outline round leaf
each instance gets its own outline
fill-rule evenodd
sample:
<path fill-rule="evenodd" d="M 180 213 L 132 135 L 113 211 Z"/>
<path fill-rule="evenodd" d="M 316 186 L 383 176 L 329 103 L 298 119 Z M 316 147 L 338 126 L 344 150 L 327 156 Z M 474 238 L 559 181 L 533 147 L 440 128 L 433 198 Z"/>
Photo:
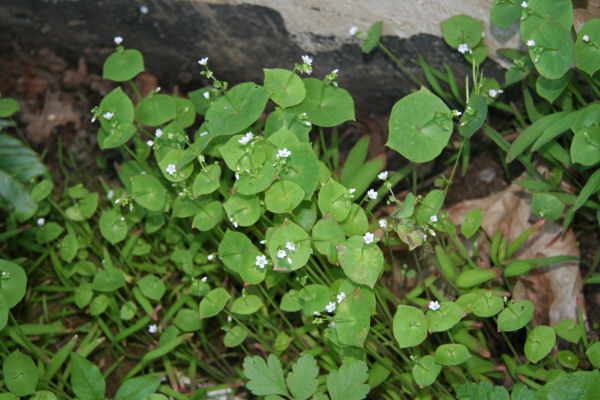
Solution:
<path fill-rule="evenodd" d="M 103 212 L 100 218 L 99 223 L 100 231 L 103 237 L 111 243 L 115 244 L 123 240 L 127 235 L 128 229 L 127 224 L 122 216 L 116 212 L 112 210 L 108 210 Z"/>
<path fill-rule="evenodd" d="M 365 212 L 362 207 L 357 204 L 352 203 L 350 207 L 350 211 L 347 218 L 339 223 L 340 225 L 346 235 L 350 236 L 363 235 L 368 231 L 369 224 L 368 219 Z"/>
<path fill-rule="evenodd" d="M 570 151 L 572 162 L 587 166 L 591 166 L 600 162 L 600 127 L 589 127 L 576 131 L 571 144 Z"/>
<path fill-rule="evenodd" d="M 268 210 L 274 213 L 291 213 L 292 210 L 298 206 L 303 199 L 305 194 L 301 187 L 289 180 L 279 180 L 272 185 L 265 193 L 265 205 Z"/>
<path fill-rule="evenodd" d="M 208 231 L 215 227 L 222 219 L 222 212 L 223 208 L 221 203 L 218 201 L 211 201 L 209 202 L 204 202 L 199 205 L 200 211 L 193 217 L 192 227 L 200 230 L 201 231 Z"/>
<path fill-rule="evenodd" d="M 511 2 L 500 0 L 495 0 L 491 8 L 490 13 L 490 18 L 493 23 L 501 28 L 506 29 L 520 18 L 521 14 L 521 4 L 517 1 Z"/>
<path fill-rule="evenodd" d="M 553 347 L 556 341 L 556 336 L 553 329 L 547 326 L 542 325 L 536 327 L 528 334 L 524 349 L 525 354 L 529 361 L 535 364 L 549 354 Z"/>
<path fill-rule="evenodd" d="M 159 301 L 165 293 L 166 289 L 165 283 L 157 277 L 153 275 L 146 275 L 138 281 L 138 286 L 143 295 L 148 298 L 155 301 Z"/>
<path fill-rule="evenodd" d="M 349 294 L 337 307 L 336 313 L 334 319 L 338 339 L 340 344 L 345 345 L 362 347 L 369 331 L 370 323 L 370 308 L 368 302 L 362 298 L 361 290 L 357 289 Z"/>
<path fill-rule="evenodd" d="M 235 181 L 234 188 L 238 193 L 245 195 L 251 195 L 259 193 L 267 189 L 276 178 L 277 177 L 277 173 L 274 167 L 269 164 L 264 164 L 261 168 L 256 171 L 240 176 L 241 177 Z M 301 192 L 304 198 L 304 191 Z"/>
<path fill-rule="evenodd" d="M 191 309 L 183 308 L 178 311 L 174 319 L 174 323 L 181 331 L 186 332 L 193 332 L 202 329 L 202 322 L 197 312 Z"/>
<path fill-rule="evenodd" d="M 257 285 L 265 279 L 267 272 L 267 268 L 261 268 L 256 265 L 256 257 L 264 255 L 256 248 L 252 247 L 246 252 L 241 261 L 239 265 L 239 271 L 242 278 L 246 284 Z"/>
<path fill-rule="evenodd" d="M 600 342 L 597 342 L 590 346 L 586 352 L 586 355 L 594 368 L 600 368 Z"/>
<path fill-rule="evenodd" d="M 38 371 L 34 362 L 30 357 L 17 350 L 4 359 L 3 372 L 4 382 L 10 391 L 12 393 L 18 396 L 26 396 L 31 394 L 35 391 L 38 381 Z"/>
<path fill-rule="evenodd" d="M 19 104 L 15 99 L 11 98 L 0 98 L 0 118 L 8 118 L 20 110 L 20 108 Z"/>
<path fill-rule="evenodd" d="M 399 305 L 393 320 L 393 333 L 396 340 L 399 344 L 401 348 L 413 347 L 422 343 L 426 339 L 428 326 L 427 319 L 421 310 L 412 306 L 403 305 Z"/>
<path fill-rule="evenodd" d="M 379 21 L 372 24 L 362 45 L 362 52 L 366 54 L 370 53 L 377 45 L 379 43 L 382 33 L 382 21 Z"/>
<path fill-rule="evenodd" d="M 579 360 L 577 356 L 571 351 L 567 350 L 563 350 L 558 352 L 558 360 L 561 365 L 565 367 L 570 369 L 575 370 L 579 364 Z"/>
<path fill-rule="evenodd" d="M 174 98 L 176 105 L 176 114 L 175 121 L 181 128 L 185 128 L 189 127 L 194 124 L 196 113 L 194 105 L 190 100 L 183 98 L 178 97 Z"/>
<path fill-rule="evenodd" d="M 556 100 L 567 86 L 570 79 L 571 72 L 570 70 L 558 79 L 551 80 L 539 75 L 536 81 L 536 91 L 539 95 L 547 100 L 552 103 Z"/>
<path fill-rule="evenodd" d="M 510 304 L 499 314 L 497 322 L 498 328 L 499 331 L 512 332 L 524 327 L 532 318 L 534 310 L 534 304 L 528 300 L 523 300 Z"/>
<path fill-rule="evenodd" d="M 535 41 L 535 45 L 529 47 L 529 52 L 531 57 L 538 72 L 545 77 L 549 79 L 559 79 L 567 72 L 573 63 L 573 43 L 569 31 L 559 24 L 547 18 L 531 35 L 529 39 Z"/>
<path fill-rule="evenodd" d="M 125 50 L 119 50 L 109 56 L 106 60 L 103 67 L 103 78 L 117 82 L 129 81 L 144 70 L 143 56 L 138 50 L 132 49 Z"/>
<path fill-rule="evenodd" d="M 285 293 L 281 300 L 280 307 L 283 311 L 290 312 L 300 311 L 303 307 L 303 299 L 301 302 L 300 296 L 298 290 L 292 289 Z"/>
<path fill-rule="evenodd" d="M 74 294 L 74 300 L 77 306 L 81 309 L 85 307 L 91 302 L 93 295 L 93 291 L 91 283 L 83 283 L 76 288 Z"/>
<path fill-rule="evenodd" d="M 453 302 L 442 302 L 440 308 L 437 310 L 428 310 L 426 314 L 429 330 L 431 332 L 443 332 L 449 330 L 461 320 L 464 313 L 460 306 Z"/>
<path fill-rule="evenodd" d="M 534 30 L 548 18 L 559 24 L 566 30 L 570 30 L 573 22 L 573 9 L 571 0 L 554 0 L 550 1 L 544 0 L 529 0 L 527 3 L 528 7 L 523 10 L 523 18 L 520 25 L 521 38 L 525 41 L 529 39 Z M 522 4 L 517 1 L 514 3 Z"/>
<path fill-rule="evenodd" d="M 331 178 L 325 185 L 321 187 L 318 197 L 318 205 L 321 212 L 324 215 L 331 213 L 332 217 L 338 222 L 344 221 L 349 216 L 351 205 L 351 198 L 348 189 L 341 184 Z"/>
<path fill-rule="evenodd" d="M 446 20 L 441 23 L 442 34 L 444 39 L 449 46 L 456 48 L 461 44 L 467 44 L 470 49 L 473 49 L 480 41 L 482 37 L 483 27 L 483 23 L 470 16 L 464 15 L 455 15 Z"/>
<path fill-rule="evenodd" d="M 127 301 L 121 306 L 120 311 L 120 316 L 121 320 L 125 321 L 129 321 L 135 317 L 137 311 L 137 307 L 135 303 L 131 301 Z"/>
<path fill-rule="evenodd" d="M 283 108 L 294 106 L 302 102 L 306 95 L 306 90 L 303 81 L 295 72 L 284 69 L 264 69 L 264 86 L 272 91 L 271 98 L 274 102 Z"/>
<path fill-rule="evenodd" d="M 94 277 L 92 284 L 92 288 L 97 291 L 104 292 L 112 292 L 124 286 L 125 286 L 125 278 L 122 271 L 115 268 L 109 268 L 111 269 L 102 270 L 97 273 Z"/>
<path fill-rule="evenodd" d="M 172 182 L 180 182 L 189 178 L 192 174 L 194 170 L 194 164 L 189 161 L 188 154 L 185 150 L 176 149 L 168 152 L 159 162 L 159 167 L 164 177 Z"/>
<path fill-rule="evenodd" d="M 134 106 L 130 99 L 123 91 L 120 86 L 114 89 L 103 98 L 99 106 L 101 116 L 100 116 L 99 120 L 103 129 L 110 131 L 114 123 L 125 124 L 132 124 L 134 117 Z M 106 113 L 113 114 L 109 120 L 105 118 Z"/>
<path fill-rule="evenodd" d="M 438 347 L 435 352 L 435 361 L 440 364 L 446 366 L 452 366 L 461 364 L 467 360 L 471 356 L 468 349 L 464 345 L 460 344 L 445 344 Z"/>
<path fill-rule="evenodd" d="M 482 211 L 477 209 L 471 209 L 467 214 L 463 223 L 461 226 L 461 232 L 463 236 L 468 239 L 472 237 L 476 233 L 480 227 L 482 222 Z"/>
<path fill-rule="evenodd" d="M 577 343 L 581 338 L 583 334 L 581 326 L 573 321 L 569 320 L 564 320 L 559 322 L 554 326 L 554 330 L 558 336 L 567 341 L 573 343 Z"/>
<path fill-rule="evenodd" d="M 504 305 L 503 299 L 498 296 L 494 296 L 491 292 L 487 292 L 471 304 L 471 311 L 477 316 L 486 318 L 493 316 L 497 314 L 503 309 Z"/>
<path fill-rule="evenodd" d="M 221 169 L 217 162 L 202 169 L 196 176 L 193 183 L 192 190 L 193 194 L 197 197 L 201 195 L 209 194 L 213 192 L 220 187 L 220 183 L 219 181 L 221 173 Z"/>
<path fill-rule="evenodd" d="M 250 294 L 236 299 L 231 306 L 231 311 L 236 314 L 245 315 L 249 315 L 254 313 L 258 311 L 263 305 L 262 301 L 259 297 L 255 295 Z"/>
<path fill-rule="evenodd" d="M 55 222 L 48 222 L 43 225 L 36 228 L 36 238 L 38 243 L 42 244 L 50 242 L 54 240 L 60 236 L 64 229 L 63 227 L 59 225 Z"/>
<path fill-rule="evenodd" d="M 217 315 L 225 306 L 230 296 L 224 288 L 220 287 L 212 290 L 202 299 L 199 306 L 200 318 L 208 318 Z"/>
<path fill-rule="evenodd" d="M 533 194 L 531 208 L 534 213 L 541 218 L 548 220 L 557 220 L 562 214 L 565 204 L 556 197 L 549 193 L 537 192 Z M 600 148 L 599 150 L 599 157 L 600 155 Z"/>
<path fill-rule="evenodd" d="M 366 244 L 362 236 L 353 236 L 337 246 L 339 261 L 344 273 L 352 280 L 357 283 L 366 285 L 373 288 L 383 269 L 383 254 L 378 246 L 371 244 Z"/>
<path fill-rule="evenodd" d="M 442 100 L 425 88 L 402 98 L 394 106 L 390 116 L 388 146 L 413 162 L 429 162 L 438 156 L 449 141 L 453 127 L 448 108 Z"/>
<path fill-rule="evenodd" d="M 488 107 L 487 106 L 487 100 L 481 96 L 471 96 L 468 104 L 460 119 L 458 129 L 460 134 L 464 137 L 470 137 L 482 126 L 486 119 Z"/>
<path fill-rule="evenodd" d="M 575 58 L 578 68 L 590 75 L 593 75 L 600 67 L 600 48 L 598 44 L 600 40 L 600 19 L 594 18 L 589 21 L 582 27 L 577 36 L 575 44 Z M 583 40 L 584 36 L 589 40 Z"/>
<path fill-rule="evenodd" d="M 176 117 L 176 103 L 173 97 L 168 95 L 151 93 L 148 97 L 142 99 L 135 108 L 135 117 L 138 122 L 146 126 L 155 127 L 172 120 Z"/>
<path fill-rule="evenodd" d="M 131 180 L 133 192 L 133 196 L 136 202 L 136 203 L 149 210 L 154 211 L 159 211 L 163 209 L 165 202 L 166 190 L 157 178 L 149 174 L 145 174 L 141 175 L 132 176 Z"/>
<path fill-rule="evenodd" d="M 326 306 L 330 300 L 330 292 L 327 286 L 319 284 L 310 284 L 301 289 L 299 293 L 300 304 L 302 304 L 303 313 L 307 316 L 312 316 L 316 312 L 320 312 L 324 311 Z"/>
<path fill-rule="evenodd" d="M 326 217 L 318 221 L 314 226 L 311 233 L 313 246 L 320 253 L 326 256 L 329 261 L 335 265 L 338 261 L 338 254 L 336 246 L 345 240 L 344 232 L 336 222 L 329 216 Z"/>
<path fill-rule="evenodd" d="M 423 387 L 433 384 L 436 380 L 440 372 L 442 367 L 435 362 L 434 356 L 426 355 L 416 361 L 412 369 L 412 375 L 418 385 Z"/>
<path fill-rule="evenodd" d="M 246 196 L 236 193 L 229 198 L 223 205 L 229 219 L 241 226 L 250 226 L 257 222 L 260 217 L 262 210 L 258 196 Z"/>
<path fill-rule="evenodd" d="M 232 347 L 236 347 L 243 343 L 246 338 L 248 334 L 247 330 L 240 326 L 235 326 L 230 330 L 228 331 L 224 337 L 223 341 L 225 346 L 230 348 Z"/>
<path fill-rule="evenodd" d="M 296 270 L 304 266 L 307 262 L 310 256 L 312 250 L 308 234 L 300 227 L 287 219 L 282 226 L 274 229 L 268 238 L 268 249 L 270 257 L 274 264 L 274 270 L 285 271 L 291 271 Z M 283 254 L 281 251 L 285 252 L 285 256 L 281 257 Z M 289 248 L 293 244 L 293 250 Z"/>
<path fill-rule="evenodd" d="M 4 295 L 8 308 L 12 308 L 22 300 L 25 295 L 27 286 L 27 277 L 24 269 L 11 261 L 0 259 L 0 292 Z"/>
<path fill-rule="evenodd" d="M 93 299 L 90 305 L 90 315 L 95 316 L 97 316 L 101 314 L 106 310 L 108 306 L 110 301 L 108 297 L 104 294 L 100 294 Z"/>
<path fill-rule="evenodd" d="M 296 106 L 291 109 L 297 114 L 306 113 L 308 121 L 315 125 L 325 127 L 331 127 L 339 125 L 347 121 L 355 119 L 354 102 L 350 94 L 344 89 L 330 85 L 320 80 L 313 78 L 307 78 L 303 80 L 306 90 L 306 95 L 302 103 Z"/>

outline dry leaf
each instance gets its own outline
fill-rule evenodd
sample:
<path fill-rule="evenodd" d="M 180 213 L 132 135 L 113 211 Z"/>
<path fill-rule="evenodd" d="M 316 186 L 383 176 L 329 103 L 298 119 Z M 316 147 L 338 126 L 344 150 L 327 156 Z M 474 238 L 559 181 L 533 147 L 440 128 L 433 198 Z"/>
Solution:
<path fill-rule="evenodd" d="M 74 110 L 71 100 L 62 100 L 60 92 L 53 92 L 47 91 L 44 104 L 41 114 L 33 114 L 28 109 L 24 109 L 22 115 L 23 121 L 27 124 L 26 131 L 28 138 L 34 142 L 39 143 L 48 138 L 55 127 L 65 125 L 69 123 L 74 123 L 76 129 L 79 129 L 81 125 L 81 118 L 79 113 Z"/>

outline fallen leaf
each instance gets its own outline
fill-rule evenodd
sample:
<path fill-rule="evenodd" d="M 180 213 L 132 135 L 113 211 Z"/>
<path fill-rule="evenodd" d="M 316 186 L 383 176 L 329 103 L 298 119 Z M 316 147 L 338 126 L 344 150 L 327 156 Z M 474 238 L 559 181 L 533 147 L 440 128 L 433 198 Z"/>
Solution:
<path fill-rule="evenodd" d="M 39 143 L 47 139 L 56 127 L 65 125 L 72 122 L 78 130 L 81 125 L 81 118 L 80 113 L 76 112 L 71 101 L 63 99 L 60 92 L 53 92 L 47 91 L 43 108 L 40 114 L 36 114 L 32 112 L 27 108 L 23 108 L 22 117 L 23 121 L 27 124 L 26 129 L 26 133 L 28 138 L 35 143 Z"/>

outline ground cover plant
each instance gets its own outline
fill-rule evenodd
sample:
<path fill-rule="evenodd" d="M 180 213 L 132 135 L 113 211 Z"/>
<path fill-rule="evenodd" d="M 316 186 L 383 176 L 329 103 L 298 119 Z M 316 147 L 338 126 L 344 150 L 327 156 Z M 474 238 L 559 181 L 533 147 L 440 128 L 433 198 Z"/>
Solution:
<path fill-rule="evenodd" d="M 245 82 L 231 87 L 209 68 L 210 59 L 200 58 L 198 68 L 212 84 L 179 98 L 156 89 L 143 97 L 132 79 L 146 69 L 142 54 L 115 36 L 115 51 L 104 63 L 103 77 L 116 85 L 92 111 L 99 148 L 118 156 L 118 181 L 101 181 L 100 192 L 77 182 L 57 186 L 35 153 L 9 133 L 0 133 L 0 204 L 4 210 L 0 271 L 0 352 L 2 359 L 2 399 L 26 398 L 41 399 L 203 399 L 223 393 L 270 399 L 457 398 L 543 399 L 592 398 L 599 390 L 600 343 L 590 339 L 581 307 L 576 320 L 533 326 L 534 302 L 510 297 L 516 280 L 536 269 L 573 259 L 567 255 L 519 260 L 518 255 L 545 220 L 562 220 L 566 230 L 577 212 L 597 223 L 598 165 L 595 69 L 600 68 L 594 20 L 574 34 L 570 1 L 505 1 L 495 1 L 491 21 L 504 28 L 521 18 L 521 33 L 529 53 L 504 52 L 516 59 L 502 86 L 478 69 L 487 55 L 480 21 L 457 15 L 441 24 L 445 41 L 464 55 L 474 69 L 465 88 L 457 84 L 450 69 L 441 72 L 421 61 L 428 83 L 391 107 L 388 145 L 412 163 L 398 171 L 385 171 L 383 157 L 367 160 L 368 138 L 358 141 L 340 166 L 337 128 L 355 118 L 354 103 L 347 91 L 337 86 L 337 69 L 320 79 L 311 76 L 313 59 L 306 54 L 290 69 L 264 69 L 264 83 Z M 518 183 L 533 192 L 532 210 L 540 219 L 511 240 L 500 229 L 491 237 L 485 236 L 481 210 L 472 209 L 457 227 L 443 208 L 445 197 L 461 164 L 468 165 L 471 137 L 486 134 L 510 160 L 517 159 L 530 175 Z M 450 176 L 440 176 L 431 187 L 418 191 L 418 164 L 435 160 L 448 146 L 455 149 Z M 488 106 L 510 115 L 511 126 L 523 130 L 512 144 L 487 122 Z M 526 115 L 499 100 L 504 88 L 521 80 Z M 10 118 L 19 110 L 16 101 L 0 97 L 1 128 L 12 134 L 19 129 Z M 364 37 L 363 52 L 381 49 L 396 60 L 381 41 L 382 23 L 375 23 Z M 400 197 L 395 188 L 407 181 L 412 190 Z M 539 162 L 550 166 L 548 175 L 538 170 Z M 479 261 L 484 252 L 491 262 L 483 267 Z M 596 282 L 593 265 L 589 270 L 590 283 Z"/>

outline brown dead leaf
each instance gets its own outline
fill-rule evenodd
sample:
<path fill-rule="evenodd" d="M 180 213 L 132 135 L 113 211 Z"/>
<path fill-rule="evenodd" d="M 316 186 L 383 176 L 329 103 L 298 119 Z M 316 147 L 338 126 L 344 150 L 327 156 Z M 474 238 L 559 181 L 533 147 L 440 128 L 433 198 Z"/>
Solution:
<path fill-rule="evenodd" d="M 27 108 L 23 110 L 22 115 L 23 120 L 27 125 L 26 129 L 27 137 L 35 143 L 39 143 L 47 139 L 50 135 L 54 128 L 65 125 L 72 122 L 78 130 L 81 126 L 81 118 L 79 113 L 75 111 L 71 100 L 63 99 L 60 92 L 53 92 L 47 91 L 43 108 L 40 114 L 36 114 Z"/>
<path fill-rule="evenodd" d="M 85 59 L 80 56 L 77 69 L 69 69 L 65 71 L 63 78 L 63 83 L 65 87 L 70 88 L 74 88 L 82 84 L 85 80 L 87 76 L 87 67 Z"/>
<path fill-rule="evenodd" d="M 147 72 L 143 72 L 135 78 L 135 83 L 142 97 L 146 97 L 150 92 L 158 87 L 158 82 L 157 77 Z"/>
<path fill-rule="evenodd" d="M 545 324 L 553 325 L 562 320 L 577 320 L 577 299 L 583 299 L 580 270 L 577 262 L 567 262 L 536 269 L 527 277 L 519 277 L 513 292 L 514 300 L 527 298 L 535 304 L 536 310 L 533 321 L 534 325 Z M 457 204 L 448 209 L 450 220 L 455 224 L 461 224 L 470 209 L 480 209 L 483 213 L 482 231 L 491 239 L 497 230 L 502 230 L 510 243 L 535 222 L 531 219 L 531 196 L 519 186 L 512 184 L 505 190 L 480 199 L 468 200 Z M 520 259 L 567 255 L 579 257 L 579 250 L 574 233 L 570 229 L 563 237 L 560 225 L 552 221 L 545 221 L 541 228 L 534 232 L 527 242 L 523 244 L 513 257 Z"/>

